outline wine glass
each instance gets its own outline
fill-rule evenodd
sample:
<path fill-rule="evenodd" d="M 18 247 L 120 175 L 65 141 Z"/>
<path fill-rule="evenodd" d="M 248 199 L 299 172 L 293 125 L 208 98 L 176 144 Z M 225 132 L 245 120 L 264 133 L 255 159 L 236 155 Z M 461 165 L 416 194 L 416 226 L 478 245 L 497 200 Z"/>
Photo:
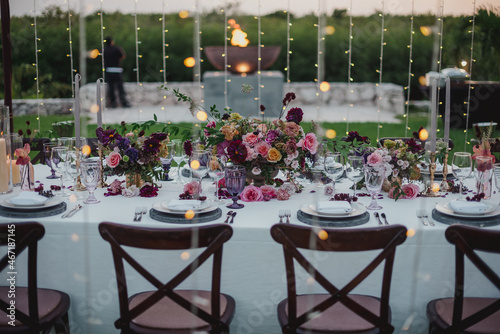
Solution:
<path fill-rule="evenodd" d="M 50 175 L 45 178 L 50 179 L 55 179 L 59 178 L 55 173 L 51 157 L 52 153 L 52 148 L 57 146 L 56 144 L 52 143 L 45 143 L 44 142 L 43 147 L 45 158 L 45 164 L 51 168 L 51 175 Z"/>
<path fill-rule="evenodd" d="M 171 162 L 173 158 L 174 152 L 174 143 L 167 143 L 166 145 L 167 149 L 167 153 L 165 157 L 161 157 L 160 159 L 164 173 L 164 176 L 163 181 L 170 181 L 174 180 L 169 176 L 170 166 L 171 168 Z"/>
<path fill-rule="evenodd" d="M 74 148 L 75 144 L 75 139 L 70 137 L 61 137 L 57 139 L 57 146 L 61 146 L 66 147 L 69 149 L 67 150 L 72 150 Z"/>
<path fill-rule="evenodd" d="M 77 199 L 82 199 L 82 197 L 78 195 L 77 194 L 77 179 L 80 174 L 80 160 L 78 156 L 79 152 L 75 150 L 69 150 L 67 154 L 66 165 L 66 170 L 68 174 L 71 178 L 73 182 L 73 186 L 72 188 L 73 192 Z"/>
<path fill-rule="evenodd" d="M 99 161 L 95 159 L 85 159 L 80 162 L 81 174 L 81 179 L 83 183 L 86 187 L 89 192 L 89 196 L 83 203 L 89 204 L 93 204 L 100 203 L 100 200 L 96 199 L 94 195 L 94 192 L 96 188 L 100 178 L 100 172 L 101 166 Z"/>
<path fill-rule="evenodd" d="M 366 209 L 374 210 L 378 210 L 383 208 L 377 203 L 377 197 L 382 187 L 383 183 L 385 179 L 385 168 L 382 166 L 373 166 L 365 165 L 364 170 L 365 184 L 368 191 L 370 192 L 372 200 L 370 204 Z"/>
<path fill-rule="evenodd" d="M 491 189 L 489 184 L 488 184 L 492 177 L 493 162 L 493 158 L 490 156 L 479 156 L 474 160 L 476 161 L 474 173 L 477 183 L 477 192 L 478 194 L 482 192 L 485 196 L 484 199 L 489 199 L 491 196 Z"/>
<path fill-rule="evenodd" d="M 66 161 L 68 152 L 68 147 L 60 146 L 56 146 L 51 149 L 51 157 L 50 159 L 52 163 L 52 166 L 59 175 L 60 173 L 60 181 L 61 193 L 64 194 L 64 174 L 66 165 Z"/>
<path fill-rule="evenodd" d="M 452 171 L 454 176 L 459 180 L 460 184 L 460 193 L 459 200 L 463 199 L 462 189 L 463 185 L 463 180 L 471 175 L 472 169 L 472 161 L 471 154 L 467 152 L 455 152 L 453 156 L 452 163 Z"/>
<path fill-rule="evenodd" d="M 202 180 L 208 173 L 208 166 L 210 159 L 211 155 L 211 151 L 207 150 L 194 150 L 189 158 L 189 166 L 194 176 L 199 179 L 199 195 L 203 194 L 202 193 Z"/>
<path fill-rule="evenodd" d="M 244 207 L 244 205 L 237 203 L 238 196 L 243 190 L 245 186 L 246 178 L 246 171 L 245 167 L 238 165 L 233 165 L 231 166 L 226 166 L 225 173 L 225 181 L 227 190 L 232 197 L 233 203 L 227 206 L 227 208 L 235 209 L 239 209 Z"/>
<path fill-rule="evenodd" d="M 324 169 L 327 174 L 332 178 L 332 184 L 333 190 L 331 196 L 332 199 L 336 192 L 335 187 L 336 179 L 342 175 L 344 171 L 344 165 L 341 163 L 343 162 L 342 155 L 338 152 L 329 152 L 325 154 L 324 163 Z"/>
<path fill-rule="evenodd" d="M 494 166 L 494 177 L 495 185 L 498 191 L 500 192 L 500 163 L 495 163 Z"/>
<path fill-rule="evenodd" d="M 224 176 L 224 172 L 227 161 L 226 155 L 216 154 L 217 155 L 212 155 L 209 164 L 209 169 L 208 173 L 210 177 L 214 180 L 215 184 L 215 198 L 214 202 L 218 203 L 222 203 L 224 201 L 221 201 L 218 194 L 219 190 L 218 186 L 219 182 Z"/>
<path fill-rule="evenodd" d="M 183 142 L 179 139 L 174 139 L 172 140 L 173 146 L 173 160 L 176 162 L 177 166 L 177 176 L 175 180 L 174 179 L 174 183 L 182 183 L 180 175 L 181 168 L 180 167 L 181 162 L 186 158 L 186 154 L 185 154 L 183 146 Z"/>
<path fill-rule="evenodd" d="M 346 177 L 354 183 L 354 192 L 353 196 L 355 197 L 356 193 L 357 183 L 361 181 L 363 179 L 364 175 L 363 173 L 364 161 L 363 157 L 359 156 L 348 156 L 347 160 L 346 169 Z"/>

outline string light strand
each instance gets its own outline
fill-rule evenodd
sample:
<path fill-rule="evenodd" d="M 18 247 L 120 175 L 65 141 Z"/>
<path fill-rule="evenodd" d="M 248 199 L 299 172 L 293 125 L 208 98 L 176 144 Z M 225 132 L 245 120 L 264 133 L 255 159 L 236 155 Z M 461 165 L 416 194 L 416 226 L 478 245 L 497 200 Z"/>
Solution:
<path fill-rule="evenodd" d="M 291 40 L 292 42 L 291 33 L 291 28 L 292 24 L 290 19 L 290 0 L 288 0 L 287 3 L 287 12 L 286 10 L 287 18 L 287 41 L 286 62 L 286 69 L 285 67 L 286 75 L 286 82 L 288 83 L 292 82 L 290 80 L 290 55 L 292 54 L 291 47 Z"/>
<path fill-rule="evenodd" d="M 381 44 L 380 49 L 379 68 L 378 72 L 379 76 L 379 81 L 377 85 L 377 113 L 378 113 L 377 117 L 378 121 L 377 130 L 377 143 L 380 137 L 381 121 L 382 92 L 383 65 L 384 47 L 386 43 L 384 41 L 384 34 L 386 30 L 385 25 L 385 3 L 383 0 L 381 1 L 382 7 L 382 11 L 379 15 L 381 18 Z"/>
<path fill-rule="evenodd" d="M 468 129 L 470 110 L 470 102 L 472 86 L 472 74 L 473 64 L 475 61 L 473 54 L 474 50 L 474 41 L 475 29 L 476 7 L 476 1 L 474 0 L 473 3 L 473 7 L 472 28 L 470 32 L 471 34 L 470 60 L 469 73 L 469 77 L 468 94 L 467 98 L 466 119 L 466 123 L 464 145 L 464 151 L 466 151 L 468 140 Z"/>
<path fill-rule="evenodd" d="M 257 51 L 258 51 L 257 73 L 258 91 L 257 90 L 258 95 L 256 99 L 258 101 L 257 106 L 257 112 L 261 114 L 261 118 L 264 119 L 264 115 L 265 113 L 260 111 L 260 106 L 262 102 L 261 96 L 262 92 L 261 71 L 262 49 L 265 45 L 262 45 L 262 33 L 263 35 L 261 24 L 261 1 L 259 0 L 258 3 L 257 19 L 258 23 L 258 47 Z"/>
<path fill-rule="evenodd" d="M 406 120 L 405 125 L 405 137 L 407 137 L 408 130 L 410 130 L 409 125 L 409 113 L 410 101 L 411 83 L 413 75 L 412 71 L 413 55 L 413 37 L 415 32 L 414 29 L 414 0 L 412 0 L 412 7 L 410 21 L 410 42 L 408 46 L 409 50 L 408 79 L 407 88 L 406 86 L 407 94 L 407 98 L 405 102 L 406 104 L 405 116 L 404 116 Z"/>
<path fill-rule="evenodd" d="M 37 115 L 38 131 L 40 132 L 40 99 L 39 76 L 39 60 L 38 53 L 42 51 L 38 48 L 38 42 L 40 39 L 38 38 L 37 25 L 36 0 L 34 0 L 33 5 L 34 21 L 33 25 L 34 29 L 35 49 L 35 77 L 34 79 L 36 83 L 36 88 L 37 110 Z"/>
<path fill-rule="evenodd" d="M 351 109 L 353 108 L 353 104 L 351 102 L 352 99 L 350 98 L 353 93 L 351 86 L 351 82 L 353 81 L 351 74 L 352 67 L 355 65 L 352 62 L 352 52 L 353 30 L 352 0 L 350 0 L 348 11 L 349 11 L 349 33 L 348 44 L 349 46 L 346 52 L 348 55 L 348 65 L 347 88 L 346 100 L 347 104 L 346 125 L 346 136 L 349 132 L 350 114 Z"/>

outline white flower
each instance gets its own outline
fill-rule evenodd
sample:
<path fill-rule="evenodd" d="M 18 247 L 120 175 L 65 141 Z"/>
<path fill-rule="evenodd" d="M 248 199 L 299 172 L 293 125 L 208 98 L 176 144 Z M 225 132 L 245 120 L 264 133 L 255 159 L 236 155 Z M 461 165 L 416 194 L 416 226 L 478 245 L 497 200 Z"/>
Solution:
<path fill-rule="evenodd" d="M 257 168 L 259 167 L 254 167 L 252 170 L 252 174 L 256 175 L 260 175 L 261 173 L 261 169 Z"/>
<path fill-rule="evenodd" d="M 404 165 L 404 161 L 400 159 L 397 161 L 397 165 L 400 166 L 400 167 Z"/>
<path fill-rule="evenodd" d="M 140 192 L 139 188 L 138 188 L 134 185 L 130 186 L 132 187 L 122 189 L 122 195 L 126 197 L 134 197 L 138 196 Z"/>
<path fill-rule="evenodd" d="M 295 169 L 298 168 L 299 168 L 299 164 L 297 160 L 294 160 L 291 165 L 291 167 Z"/>
<path fill-rule="evenodd" d="M 282 189 L 288 192 L 289 195 L 291 195 L 295 193 L 295 189 L 294 186 L 288 183 L 284 183 L 279 189 Z"/>

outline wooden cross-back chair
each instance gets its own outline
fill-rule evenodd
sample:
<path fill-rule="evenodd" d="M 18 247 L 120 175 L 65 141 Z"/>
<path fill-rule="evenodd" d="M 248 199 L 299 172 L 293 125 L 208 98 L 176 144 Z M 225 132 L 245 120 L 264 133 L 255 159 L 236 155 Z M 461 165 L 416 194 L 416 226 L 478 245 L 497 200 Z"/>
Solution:
<path fill-rule="evenodd" d="M 0 225 L 0 246 L 6 247 L 6 253 L 0 261 L 0 272 L 6 273 L 7 277 L 15 276 L 15 296 L 9 297 L 9 292 L 12 292 L 11 286 L 0 286 L 0 333 L 48 333 L 54 328 L 57 333 L 69 333 L 68 311 L 70 306 L 70 297 L 65 293 L 57 290 L 37 288 L 37 253 L 38 241 L 44 236 L 45 232 L 43 225 L 35 222 L 15 222 Z M 21 253 L 27 249 L 28 253 L 27 271 L 28 275 L 28 287 L 23 287 L 16 285 L 25 270 L 18 266 Z M 11 301 L 15 301 L 15 327 L 8 323 L 13 320 L 7 316 L 11 314 L 9 308 Z"/>
<path fill-rule="evenodd" d="M 386 227 L 359 229 L 347 229 L 343 230 L 278 224 L 271 227 L 271 234 L 275 241 L 283 245 L 287 279 L 287 298 L 280 302 L 278 306 L 278 319 L 284 333 L 307 333 L 311 334 L 338 333 L 391 333 L 395 330 L 391 324 L 391 313 L 389 305 L 389 297 L 393 265 L 396 248 L 406 240 L 406 227 L 395 225 Z M 335 286 L 312 265 L 302 254 L 299 249 L 334 252 L 352 252 L 382 250 L 379 254 L 357 275 L 346 285 L 340 289 Z M 375 270 L 385 260 L 383 275 L 381 297 L 349 294 L 350 292 Z M 313 294 L 297 295 L 295 279 L 294 259 L 318 283 L 326 290 L 329 294 Z"/>
<path fill-rule="evenodd" d="M 460 225 L 454 225 L 447 228 L 445 235 L 448 241 L 455 246 L 455 286 L 454 297 L 436 299 L 429 302 L 427 306 L 427 316 L 430 322 L 429 333 L 445 333 L 449 334 L 464 333 L 500 333 L 500 298 L 486 298 L 464 297 L 465 271 L 464 257 L 466 256 L 479 271 L 500 291 L 500 276 L 487 265 L 477 252 L 478 251 L 500 254 L 500 231 L 495 231 Z"/>
<path fill-rule="evenodd" d="M 229 333 L 229 325 L 234 314 L 235 302 L 231 296 L 220 293 L 222 256 L 223 244 L 232 237 L 232 227 L 220 224 L 207 226 L 169 229 L 161 228 L 147 228 L 127 226 L 112 223 L 104 222 L 99 225 L 100 235 L 110 243 L 114 261 L 118 290 L 120 313 L 120 318 L 115 321 L 115 327 L 121 329 L 122 333 L 174 333 L 178 334 L 198 332 L 219 333 Z M 204 248 L 203 252 L 167 283 L 163 283 L 149 272 L 146 268 L 124 250 L 123 246 L 155 250 L 181 250 L 197 248 Z M 213 257 L 211 291 L 193 290 L 173 290 L 210 258 Z M 141 275 L 158 290 L 142 292 L 129 297 L 124 267 L 124 260 Z M 197 240 L 195 245 L 192 240 Z"/>

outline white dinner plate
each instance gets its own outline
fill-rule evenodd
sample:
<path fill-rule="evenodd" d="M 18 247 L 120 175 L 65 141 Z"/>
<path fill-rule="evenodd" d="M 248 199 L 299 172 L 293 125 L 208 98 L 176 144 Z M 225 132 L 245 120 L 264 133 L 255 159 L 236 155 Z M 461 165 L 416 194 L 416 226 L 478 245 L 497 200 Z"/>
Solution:
<path fill-rule="evenodd" d="M 183 213 L 187 210 L 185 209 L 177 209 L 169 208 L 169 205 L 170 201 L 165 201 L 161 203 L 161 205 L 162 207 L 169 210 L 173 212 L 179 212 Z M 200 202 L 200 207 L 197 209 L 191 209 L 196 213 L 209 207 L 211 206 L 211 202 L 208 200 L 206 200 L 201 203 Z"/>
<path fill-rule="evenodd" d="M 346 218 L 355 217 L 363 214 L 366 212 L 366 208 L 362 205 L 358 203 L 355 203 L 351 204 L 353 210 L 349 213 L 345 214 L 343 214 L 321 213 L 316 211 L 315 208 L 316 208 L 316 204 L 314 203 L 310 203 L 312 204 L 306 204 L 301 207 L 301 211 L 310 215 L 321 217 L 327 217 Z"/>
<path fill-rule="evenodd" d="M 173 210 L 167 208 L 162 205 L 162 203 L 154 203 L 153 206 L 154 209 L 161 212 L 178 215 L 184 215 L 186 211 L 185 210 L 181 211 Z M 210 205 L 202 209 L 194 210 L 193 210 L 195 214 L 207 213 L 215 210 L 219 207 L 215 205 Z"/>
<path fill-rule="evenodd" d="M 448 203 L 443 204 L 436 204 L 436 210 L 442 213 L 450 216 L 468 218 L 477 218 L 492 217 L 500 215 L 500 210 L 496 209 L 498 208 L 492 204 L 489 204 L 491 207 L 490 211 L 485 213 L 473 214 L 469 214 L 459 213 L 452 210 L 448 205 Z"/>
<path fill-rule="evenodd" d="M 44 202 L 39 204 L 27 205 L 17 205 L 10 202 L 10 199 L 5 199 L 0 201 L 0 206 L 9 208 L 22 209 L 39 209 L 51 207 L 55 206 L 59 204 L 63 201 L 61 197 L 59 196 L 55 196 L 48 199 Z"/>

